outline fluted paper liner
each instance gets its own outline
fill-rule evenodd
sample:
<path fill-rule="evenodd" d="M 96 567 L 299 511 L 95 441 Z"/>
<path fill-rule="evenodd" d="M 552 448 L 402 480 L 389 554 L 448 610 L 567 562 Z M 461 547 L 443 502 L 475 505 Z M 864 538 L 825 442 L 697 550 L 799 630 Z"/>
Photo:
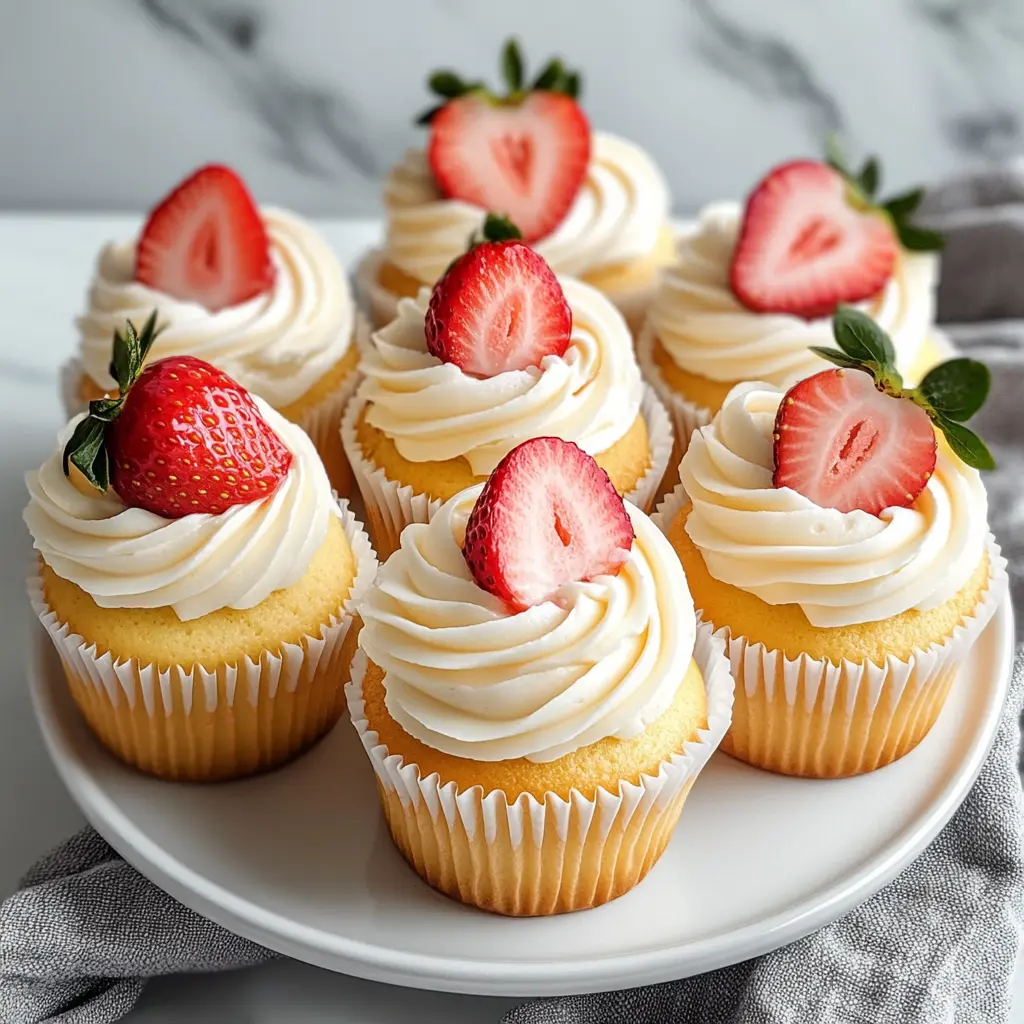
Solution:
<path fill-rule="evenodd" d="M 887 655 L 883 665 L 843 659 L 839 664 L 805 655 L 790 659 L 781 651 L 732 634 L 728 626 L 704 621 L 700 608 L 697 615 L 726 644 L 736 688 L 732 725 L 721 748 L 740 760 L 776 773 L 817 778 L 838 778 L 870 772 L 905 756 L 926 736 L 941 712 L 954 680 L 977 638 L 989 623 L 1007 587 L 1006 561 L 991 533 L 986 542 L 990 568 L 989 582 L 972 615 L 964 619 L 947 637 L 913 653 L 906 660 Z M 680 485 L 661 504 L 651 520 L 665 533 L 688 499 Z"/>
<path fill-rule="evenodd" d="M 318 635 L 306 635 L 299 643 L 285 643 L 278 654 L 266 651 L 256 660 L 249 657 L 238 663 L 223 663 L 211 668 L 159 667 L 132 659 L 117 661 L 62 623 L 46 602 L 40 574 L 35 570 L 28 582 L 30 602 L 58 652 L 73 698 L 93 731 L 108 749 L 126 763 L 164 779 L 206 781 L 236 777 L 275 767 L 294 757 L 330 730 L 344 710 L 343 684 L 348 680 L 358 632 L 353 626 L 359 605 L 376 575 L 377 561 L 366 532 L 344 502 L 340 502 L 344 530 L 356 561 L 356 572 L 346 603 L 321 627 Z"/>
<path fill-rule="evenodd" d="M 356 435 L 356 426 L 367 401 L 357 394 L 350 403 L 344 414 L 341 431 L 342 441 L 365 505 L 368 524 L 379 556 L 383 561 L 398 548 L 402 529 L 413 523 L 428 523 L 444 501 L 417 492 L 410 486 L 391 480 L 382 469 L 365 457 Z M 635 488 L 623 497 L 647 513 L 652 508 L 673 453 L 675 443 L 671 422 L 664 408 L 650 387 L 644 385 L 640 409 L 648 431 L 651 465 Z"/>
<path fill-rule="evenodd" d="M 351 468 L 340 440 L 340 425 L 345 410 L 363 376 L 355 367 L 337 389 L 302 413 L 296 422 L 308 435 L 314 444 L 327 472 L 333 488 L 344 498 L 351 494 L 353 484 Z M 365 321 L 361 314 L 357 314 L 356 339 Z M 360 341 L 354 339 L 354 343 L 361 349 Z"/>
<path fill-rule="evenodd" d="M 433 887 L 459 901 L 511 916 L 534 916 L 574 911 L 600 905 L 626 892 L 643 879 L 666 847 L 692 784 L 725 734 L 730 718 L 734 690 L 723 641 L 704 626 L 697 631 L 694 656 L 703 674 L 707 696 L 707 726 L 678 753 L 661 764 L 656 775 L 642 774 L 638 783 L 620 782 L 616 794 L 600 787 L 592 799 L 573 789 L 568 799 L 549 792 L 543 801 L 526 792 L 510 803 L 504 791 L 485 793 L 480 785 L 461 791 L 454 782 L 443 783 L 437 773 L 423 778 L 417 765 L 408 763 L 381 743 L 365 717 L 362 687 L 367 655 L 359 650 L 346 691 L 351 720 L 373 766 L 383 807 L 393 839 L 411 866 Z"/>
<path fill-rule="evenodd" d="M 672 417 L 676 438 L 676 451 L 672 466 L 677 467 L 680 460 L 687 450 L 692 433 L 697 429 L 711 422 L 713 415 L 711 411 L 690 401 L 671 388 L 664 379 L 652 356 L 653 332 L 648 322 L 637 339 L 637 358 L 644 376 Z"/>
<path fill-rule="evenodd" d="M 378 277 L 384 258 L 383 248 L 369 250 L 355 269 L 356 294 L 368 312 L 373 328 L 378 329 L 386 325 L 396 318 L 399 297 L 380 285 Z"/>

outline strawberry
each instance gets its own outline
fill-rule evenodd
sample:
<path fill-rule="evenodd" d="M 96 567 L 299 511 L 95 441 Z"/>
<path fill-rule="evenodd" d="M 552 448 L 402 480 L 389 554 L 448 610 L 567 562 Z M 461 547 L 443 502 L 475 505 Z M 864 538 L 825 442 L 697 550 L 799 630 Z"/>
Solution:
<path fill-rule="evenodd" d="M 79 423 L 64 451 L 65 474 L 75 466 L 96 489 L 106 490 L 110 483 L 125 505 L 142 508 L 171 520 L 193 513 L 220 514 L 231 506 L 260 500 L 272 494 L 287 474 L 293 456 L 262 416 L 249 394 L 231 378 L 205 361 L 189 356 L 168 357 L 141 368 L 155 335 L 155 311 L 139 335 L 129 320 L 125 334 L 116 333 L 112 369 L 121 390 L 118 397 L 91 402 L 89 415 Z"/>
<path fill-rule="evenodd" d="M 879 514 L 886 508 L 911 505 L 924 489 L 936 466 L 936 428 L 941 430 L 953 451 L 967 464 L 982 470 L 995 465 L 983 442 L 961 423 L 979 410 L 988 392 L 991 377 L 985 365 L 969 359 L 953 359 L 931 370 L 916 389 L 905 389 L 894 365 L 894 352 L 890 339 L 867 315 L 849 307 L 841 307 L 832 321 L 838 349 L 814 348 L 816 353 L 841 367 L 820 372 L 793 385 L 780 403 L 774 427 L 774 486 L 794 489 L 822 507 Z"/>
<path fill-rule="evenodd" d="M 628 557 L 634 534 L 624 503 L 599 465 L 575 444 L 553 437 L 541 437 L 524 442 L 503 458 L 485 484 L 468 519 L 463 552 L 470 570 L 478 585 L 519 611 L 552 599 L 564 584 L 617 573 Z"/>
<path fill-rule="evenodd" d="M 871 158 L 857 175 L 846 167 L 840 155 L 833 149 L 828 164 L 802 159 L 776 167 L 757 185 L 747 200 L 743 221 L 730 266 L 731 289 L 745 306 L 759 312 L 784 312 L 810 319 L 833 314 L 838 304 L 862 301 L 880 293 L 892 275 L 901 245 L 910 251 L 940 248 L 943 240 L 936 233 L 914 226 L 908 220 L 924 194 L 919 189 L 877 205 L 875 199 L 879 176 L 878 162 Z"/>
<path fill-rule="evenodd" d="M 212 311 L 239 304 L 271 289 L 275 272 L 270 256 L 268 237 L 257 208 L 243 181 L 228 167 L 207 164 L 181 183 L 151 212 L 137 244 L 135 279 L 176 299 L 197 302 Z"/>
<path fill-rule="evenodd" d="M 541 256 L 519 239 L 518 231 L 510 222 L 489 214 L 484 227 L 484 239 L 452 264 L 433 289 L 424 324 L 428 349 L 437 359 L 458 365 L 466 374 L 489 378 L 504 371 L 537 366 L 546 355 L 563 355 L 571 341 L 572 313 L 556 276 Z"/>
<path fill-rule="evenodd" d="M 577 100 L 580 84 L 579 74 L 566 72 L 559 60 L 552 60 L 528 87 L 524 85 L 522 59 L 514 39 L 507 42 L 502 63 L 509 93 L 499 97 L 476 82 L 467 83 L 450 71 L 432 74 L 429 86 L 446 101 L 419 119 L 430 124 L 427 158 L 442 195 L 506 214 L 519 225 L 527 242 L 548 236 L 565 218 L 583 182 L 590 156 L 591 136 L 589 124 Z"/>

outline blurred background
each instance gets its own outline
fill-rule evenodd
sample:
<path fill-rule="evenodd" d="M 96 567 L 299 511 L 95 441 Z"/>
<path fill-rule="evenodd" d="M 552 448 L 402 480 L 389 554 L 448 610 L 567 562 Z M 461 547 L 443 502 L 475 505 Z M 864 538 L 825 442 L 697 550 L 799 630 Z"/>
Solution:
<path fill-rule="evenodd" d="M 430 103 L 423 81 L 439 65 L 496 81 L 498 50 L 507 34 L 518 34 L 533 69 L 555 51 L 584 71 L 584 103 L 594 126 L 628 136 L 648 149 L 669 177 L 679 214 L 692 212 L 708 199 L 742 195 L 770 164 L 788 156 L 817 154 L 826 132 L 840 131 L 852 155 L 881 154 L 888 186 L 898 188 L 1015 155 L 1024 149 L 1024 1 L 1011 0 L 519 0 L 513 5 L 461 0 L 0 0 L 0 122 L 4 127 L 0 165 L 0 208 L 52 210 L 143 210 L 193 167 L 213 159 L 230 163 L 244 175 L 260 200 L 289 206 L 307 214 L 375 214 L 382 177 L 404 149 L 425 137 L 412 121 Z"/>

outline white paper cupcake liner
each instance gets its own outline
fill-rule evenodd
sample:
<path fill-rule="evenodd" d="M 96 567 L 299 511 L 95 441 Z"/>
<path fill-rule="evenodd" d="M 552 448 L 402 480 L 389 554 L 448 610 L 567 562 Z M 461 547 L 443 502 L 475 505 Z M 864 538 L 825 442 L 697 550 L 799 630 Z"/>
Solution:
<path fill-rule="evenodd" d="M 648 323 L 639 334 L 636 345 L 637 359 L 644 377 L 657 394 L 671 415 L 676 436 L 676 466 L 687 450 L 692 433 L 697 429 L 711 422 L 713 415 L 711 411 L 705 407 L 697 405 L 676 392 L 666 383 L 653 359 L 653 333 Z"/>
<path fill-rule="evenodd" d="M 147 742 L 165 747 L 169 739 L 162 732 L 161 720 L 215 715 L 221 706 L 237 710 L 242 701 L 254 708 L 263 707 L 282 694 L 292 694 L 315 678 L 327 678 L 348 672 L 341 659 L 353 646 L 345 644 L 361 603 L 375 578 L 378 563 L 368 536 L 345 502 L 340 500 L 343 528 L 356 561 L 356 573 L 346 602 L 315 635 L 307 635 L 298 642 L 283 644 L 279 652 L 264 651 L 259 658 L 248 657 L 238 662 L 220 664 L 214 668 L 146 665 L 136 658 L 118 660 L 70 629 L 47 603 L 38 567 L 27 580 L 30 602 L 57 651 L 69 679 L 82 684 L 87 691 L 82 699 L 96 706 L 98 716 L 116 723 L 109 728 L 131 732 L 142 717 L 152 723 L 145 736 L 101 737 L 128 761 L 168 777 L 201 777 L 202 769 L 175 772 L 174 766 L 148 764 Z M 288 755 L 289 750 L 256 750 L 257 755 L 268 759 L 258 767 L 267 767 Z M 334 721 L 299 722 L 292 731 L 310 728 L 321 735 Z M 187 723 L 183 728 L 187 745 L 193 753 L 212 737 L 189 736 Z M 261 723 L 261 741 L 275 731 L 267 722 Z M 238 736 L 222 737 L 224 741 L 235 744 Z M 315 695 L 303 701 L 313 703 Z"/>
<path fill-rule="evenodd" d="M 357 394 L 349 404 L 342 419 L 341 434 L 343 445 L 365 505 L 368 522 L 378 552 L 382 561 L 398 548 L 402 529 L 413 523 L 428 523 L 444 501 L 417 492 L 409 485 L 401 484 L 389 478 L 384 470 L 365 457 L 356 434 L 356 426 L 367 401 Z M 635 487 L 623 497 L 646 512 L 652 508 L 675 449 L 675 441 L 671 420 L 652 389 L 645 384 L 640 409 L 648 431 L 651 465 Z"/>
<path fill-rule="evenodd" d="M 615 793 L 600 786 L 592 799 L 573 789 L 567 799 L 549 792 L 543 801 L 526 792 L 511 801 L 502 790 L 485 793 L 481 785 L 462 790 L 453 782 L 442 783 L 437 773 L 422 778 L 420 769 L 382 745 L 365 717 L 362 684 L 367 662 L 364 652 L 358 651 L 346 691 L 351 720 L 372 764 L 395 842 L 426 882 L 457 899 L 501 913 L 528 916 L 581 909 L 614 899 L 641 880 L 665 847 L 691 785 L 721 741 L 729 725 L 733 698 L 733 684 L 723 642 L 707 626 L 697 628 L 694 657 L 703 675 L 707 697 L 707 726 L 678 753 L 661 764 L 656 775 L 642 774 L 638 783 L 621 781 Z"/>
<path fill-rule="evenodd" d="M 726 644 L 737 689 L 733 725 L 722 749 L 747 762 L 781 773 L 817 777 L 839 777 L 874 770 L 908 753 L 926 735 L 941 710 L 955 675 L 1002 600 L 1008 583 L 1005 560 L 992 534 L 986 536 L 990 573 L 988 585 L 972 614 L 955 627 L 949 636 L 913 652 L 908 659 L 887 656 L 882 664 L 844 659 L 837 663 L 803 654 L 795 658 L 743 636 L 733 636 L 728 625 L 718 626 L 698 610 L 698 617 Z M 680 485 L 661 504 L 651 520 L 665 533 L 688 500 Z"/>
<path fill-rule="evenodd" d="M 373 328 L 378 329 L 386 325 L 397 317 L 397 305 L 400 297 L 392 293 L 380 285 L 378 279 L 379 271 L 384 259 L 384 249 L 370 249 L 357 266 L 355 273 L 355 280 L 357 296 L 368 314 Z"/>

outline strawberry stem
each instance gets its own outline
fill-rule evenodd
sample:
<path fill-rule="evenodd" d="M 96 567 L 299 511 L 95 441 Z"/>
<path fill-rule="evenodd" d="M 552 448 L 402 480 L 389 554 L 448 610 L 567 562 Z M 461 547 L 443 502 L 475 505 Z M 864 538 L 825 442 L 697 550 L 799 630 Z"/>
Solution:
<path fill-rule="evenodd" d="M 118 384 L 118 395 L 91 401 L 87 416 L 78 423 L 62 454 L 62 464 L 65 475 L 69 475 L 71 465 L 75 466 L 92 486 L 101 491 L 106 491 L 110 483 L 110 465 L 106 442 L 107 429 L 120 413 L 127 393 L 141 374 L 147 356 L 156 338 L 162 329 L 156 327 L 157 311 L 153 310 L 139 333 L 131 320 L 127 320 L 124 333 L 114 330 L 112 357 L 109 372 Z"/>

